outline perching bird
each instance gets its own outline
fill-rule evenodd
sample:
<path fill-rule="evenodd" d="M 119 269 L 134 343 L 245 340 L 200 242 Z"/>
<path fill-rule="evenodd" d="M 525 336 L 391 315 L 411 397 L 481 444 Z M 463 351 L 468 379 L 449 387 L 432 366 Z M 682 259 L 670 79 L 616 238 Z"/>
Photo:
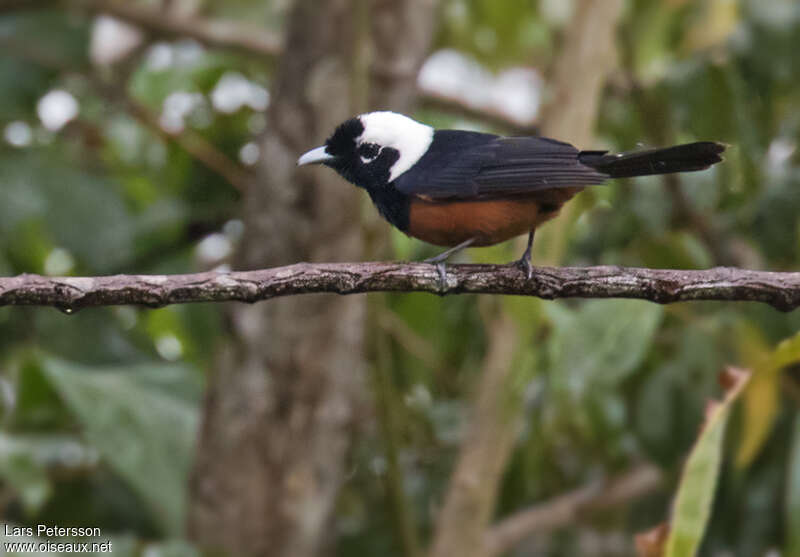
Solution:
<path fill-rule="evenodd" d="M 391 112 L 373 112 L 355 117 L 341 124 L 323 145 L 299 157 L 298 165 L 321 163 L 336 170 L 345 179 L 366 190 L 382 216 L 409 236 L 450 249 L 426 261 L 436 264 L 444 282 L 444 261 L 452 254 L 469 246 L 489 246 L 525 233 L 529 234 L 527 248 L 518 262 L 530 279 L 532 273 L 530 258 L 535 229 L 544 222 L 556 216 L 563 204 L 587 186 L 601 184 L 607 179 L 702 170 L 720 161 L 725 145 L 714 142 L 699 142 L 658 149 L 642 150 L 619 154 L 609 154 L 605 151 L 581 151 L 567 143 L 542 137 L 507 137 L 462 130 L 436 130 L 403 115 Z"/>

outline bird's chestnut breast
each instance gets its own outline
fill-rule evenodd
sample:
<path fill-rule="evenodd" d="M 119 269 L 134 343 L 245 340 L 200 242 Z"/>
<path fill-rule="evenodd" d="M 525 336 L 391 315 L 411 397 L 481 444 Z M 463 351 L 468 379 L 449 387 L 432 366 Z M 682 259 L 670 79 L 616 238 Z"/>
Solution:
<path fill-rule="evenodd" d="M 475 238 L 474 246 L 486 246 L 496 244 L 525 233 L 557 215 L 561 205 L 583 188 L 565 188 L 558 190 L 550 190 L 534 196 L 524 196 L 502 199 L 448 200 L 436 200 L 414 197 L 410 200 L 408 235 L 430 243 L 442 246 L 455 246 L 471 238 Z"/>

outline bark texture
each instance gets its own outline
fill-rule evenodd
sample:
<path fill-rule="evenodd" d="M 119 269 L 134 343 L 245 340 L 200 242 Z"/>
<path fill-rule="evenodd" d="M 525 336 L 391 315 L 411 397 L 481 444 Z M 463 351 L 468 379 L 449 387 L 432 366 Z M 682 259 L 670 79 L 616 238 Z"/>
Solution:
<path fill-rule="evenodd" d="M 181 303 L 238 301 L 250 303 L 293 295 L 320 293 L 353 294 L 372 292 L 427 292 L 440 295 L 464 293 L 533 296 L 545 299 L 572 298 L 635 298 L 662 304 L 693 301 L 763 302 L 786 312 L 800 307 L 800 272 L 770 272 L 721 267 L 705 270 L 677 270 L 615 267 L 537 267 L 529 281 L 518 267 L 509 265 L 467 264 L 447 265 L 447 284 L 441 285 L 436 269 L 432 265 L 421 263 L 302 263 L 270 269 L 219 274 L 212 272 L 183 275 L 123 275 L 100 277 L 47 277 L 29 274 L 0 279 L 0 306 L 52 306 L 68 313 L 82 308 L 113 305 L 140 305 L 155 307 Z"/>
<path fill-rule="evenodd" d="M 370 104 L 375 109 L 389 109 L 401 112 L 408 112 L 417 99 L 417 88 L 416 79 L 425 57 L 429 51 L 437 21 L 436 13 L 438 5 L 437 0 L 372 0 L 370 7 L 371 26 L 374 55 L 370 65 L 371 75 Z"/>

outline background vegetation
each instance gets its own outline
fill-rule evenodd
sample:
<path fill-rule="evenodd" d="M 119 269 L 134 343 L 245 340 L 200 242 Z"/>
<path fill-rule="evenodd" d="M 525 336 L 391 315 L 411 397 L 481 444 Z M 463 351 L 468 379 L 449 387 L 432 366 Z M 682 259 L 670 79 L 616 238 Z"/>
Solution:
<path fill-rule="evenodd" d="M 649 464 L 659 469 L 661 482 L 640 496 L 577 515 L 512 547 L 511 555 L 626 555 L 634 553 L 634 535 L 667 521 L 685 460 L 700 430 L 707 400 L 723 398 L 717 375 L 728 364 L 754 371 L 713 454 L 722 455 L 717 491 L 712 473 L 701 492 L 714 495 L 707 531 L 695 533 L 702 555 L 800 555 L 800 378 L 789 364 L 800 359 L 800 315 L 753 304 L 682 304 L 664 307 L 635 301 L 548 302 L 523 299 L 493 300 L 413 294 L 369 297 L 369 337 L 363 348 L 367 393 L 348 428 L 344 473 L 319 551 L 341 555 L 415 555 L 435 536 L 436 520 L 466 433 L 475 392 L 505 325 L 493 316 L 500 304 L 515 330 L 508 385 L 515 428 L 492 515 L 498 520 L 524 508 Z M 242 192 L 265 149 L 259 139 L 272 125 L 265 115 L 279 63 L 273 58 L 163 33 L 132 34 L 130 51 L 111 63 L 101 63 L 91 44 L 125 43 L 119 27 L 101 43 L 96 2 L 10 2 L 0 4 L 0 274 L 185 273 L 229 264 L 244 235 Z M 790 0 L 632 0 L 626 3 L 615 32 L 618 57 L 599 96 L 593 147 L 621 150 L 708 138 L 730 144 L 725 163 L 701 174 L 619 181 L 581 194 L 571 211 L 538 240 L 534 261 L 555 264 L 704 268 L 722 264 L 764 270 L 794 270 L 800 257 L 800 5 Z M 200 551 L 185 531 L 192 505 L 189 487 L 207 379 L 233 332 L 223 307 L 188 304 L 157 309 L 122 307 L 67 314 L 51 309 L 0 308 L 0 518 L 4 523 L 97 526 L 115 541 L 116 555 L 184 555 Z M 431 50 L 455 49 L 494 74 L 517 67 L 537 70 L 545 106 L 563 101 L 549 97 L 548 80 L 565 42 L 573 3 L 549 1 L 442 0 Z M 176 17 L 221 18 L 279 34 L 287 29 L 292 1 L 141 3 Z M 534 133 L 536 125 L 425 92 L 414 115 L 433 125 Z M 387 258 L 420 259 L 434 250 L 393 231 Z M 386 230 L 362 198 L 367 255 Z M 519 244 L 467 252 L 476 261 L 505 261 L 516 257 Z M 298 222 L 304 234 L 314 235 L 314 222 Z M 317 316 L 297 314 L 294 320 L 312 322 Z"/>

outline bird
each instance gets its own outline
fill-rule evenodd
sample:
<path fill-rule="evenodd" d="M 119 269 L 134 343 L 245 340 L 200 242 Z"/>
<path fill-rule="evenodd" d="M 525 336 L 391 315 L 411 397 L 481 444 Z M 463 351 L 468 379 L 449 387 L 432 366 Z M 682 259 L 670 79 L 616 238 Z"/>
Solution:
<path fill-rule="evenodd" d="M 436 265 L 442 283 L 446 283 L 445 260 L 467 247 L 489 246 L 528 233 L 527 247 L 521 258 L 515 262 L 530 280 L 533 273 L 531 253 L 536 228 L 556 216 L 563 205 L 586 187 L 602 184 L 609 179 L 704 170 L 721 161 L 726 145 L 712 141 L 703 141 L 662 148 L 643 149 L 615 154 L 600 150 L 580 150 L 569 143 L 540 136 L 511 137 L 466 130 L 436 129 L 402 114 L 389 111 L 376 111 L 353 117 L 340 124 L 324 143 L 299 157 L 298 166 L 321 164 L 335 170 L 341 177 L 367 192 L 382 217 L 408 236 L 449 249 L 424 261 Z"/>

